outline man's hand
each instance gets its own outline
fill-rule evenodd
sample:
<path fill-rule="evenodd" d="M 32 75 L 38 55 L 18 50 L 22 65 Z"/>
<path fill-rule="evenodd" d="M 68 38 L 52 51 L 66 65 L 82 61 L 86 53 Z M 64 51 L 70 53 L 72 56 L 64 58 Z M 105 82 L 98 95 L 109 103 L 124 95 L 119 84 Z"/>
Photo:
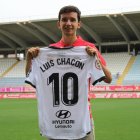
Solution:
<path fill-rule="evenodd" d="M 88 54 L 88 55 L 92 56 L 97 55 L 97 50 L 95 48 L 88 46 L 87 45 L 86 50 Z"/>
<path fill-rule="evenodd" d="M 27 61 L 32 59 L 38 56 L 40 48 L 38 47 L 33 47 L 29 49 L 28 48 L 26 59 Z"/>
<path fill-rule="evenodd" d="M 38 56 L 40 49 L 39 47 L 33 47 L 29 49 L 28 50 L 26 56 L 26 63 L 25 70 L 26 76 L 27 74 L 30 70 L 31 69 L 32 59 Z"/>

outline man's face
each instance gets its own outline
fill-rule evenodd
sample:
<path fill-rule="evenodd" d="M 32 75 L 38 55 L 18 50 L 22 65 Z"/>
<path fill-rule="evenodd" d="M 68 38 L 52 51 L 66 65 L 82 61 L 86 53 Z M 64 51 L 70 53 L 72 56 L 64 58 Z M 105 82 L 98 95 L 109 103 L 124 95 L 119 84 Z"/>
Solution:
<path fill-rule="evenodd" d="M 68 36 L 72 35 L 76 35 L 76 32 L 79 27 L 80 29 L 80 22 L 78 22 L 78 20 L 77 13 L 75 12 L 69 12 L 71 13 L 67 13 L 61 14 L 60 21 L 58 21 L 58 28 L 62 31 L 62 35 L 67 35 Z"/>

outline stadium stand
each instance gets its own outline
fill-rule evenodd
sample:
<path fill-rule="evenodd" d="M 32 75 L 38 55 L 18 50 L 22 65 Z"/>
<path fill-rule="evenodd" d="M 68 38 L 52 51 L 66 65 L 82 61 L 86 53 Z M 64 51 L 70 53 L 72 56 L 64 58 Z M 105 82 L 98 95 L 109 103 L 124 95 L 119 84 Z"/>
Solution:
<path fill-rule="evenodd" d="M 131 55 L 130 55 L 126 52 L 123 52 L 119 53 L 107 53 L 103 54 L 103 56 L 107 62 L 108 67 L 110 70 L 113 76 L 114 75 L 115 75 L 119 73 L 121 75 L 123 72 L 126 66 L 130 59 Z"/>
<path fill-rule="evenodd" d="M 140 83 L 140 55 L 137 55 L 135 60 L 131 68 L 126 76 L 123 81 L 123 85 L 139 85 Z"/>
<path fill-rule="evenodd" d="M 11 69 L 12 70 L 8 72 L 5 77 L 25 77 L 25 60 L 21 60 L 23 61 L 18 61 L 17 65 L 16 65 Z"/>
<path fill-rule="evenodd" d="M 0 67 L 0 76 L 2 76 L 7 69 L 13 65 L 16 61 L 17 60 L 13 58 L 7 59 L 9 58 L 1 58 L 0 61 L 1 66 Z"/>
<path fill-rule="evenodd" d="M 129 54 L 125 52 L 120 52 L 122 53 L 106 53 L 102 54 L 105 59 L 107 63 L 107 66 L 110 70 L 112 74 L 113 79 L 111 85 L 116 85 L 117 83 L 118 78 L 121 76 L 125 68 L 131 57 L 131 55 L 129 55 Z M 100 83 L 97 84 L 99 85 L 107 85 L 106 83 L 102 82 Z"/>
<path fill-rule="evenodd" d="M 19 61 L 15 59 L 5 59 L 1 60 L 2 63 L 3 61 L 2 66 L 4 69 L 5 70 L 1 70 L 0 77 L 1 77 L 0 80 L 0 87 L 12 87 L 21 86 L 25 86 L 24 80 L 25 78 L 25 60 Z"/>

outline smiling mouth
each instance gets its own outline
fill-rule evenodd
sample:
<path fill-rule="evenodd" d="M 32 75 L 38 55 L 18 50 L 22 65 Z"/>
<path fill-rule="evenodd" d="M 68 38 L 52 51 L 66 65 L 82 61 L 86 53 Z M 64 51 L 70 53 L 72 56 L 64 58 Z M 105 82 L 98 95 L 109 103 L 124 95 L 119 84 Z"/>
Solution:
<path fill-rule="evenodd" d="M 66 31 L 70 31 L 74 29 L 71 28 L 65 28 Z"/>

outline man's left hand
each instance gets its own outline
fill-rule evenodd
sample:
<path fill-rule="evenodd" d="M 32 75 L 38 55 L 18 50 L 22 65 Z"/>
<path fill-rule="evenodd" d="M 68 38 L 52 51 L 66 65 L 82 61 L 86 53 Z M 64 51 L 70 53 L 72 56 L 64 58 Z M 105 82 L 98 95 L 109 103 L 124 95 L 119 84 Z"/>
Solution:
<path fill-rule="evenodd" d="M 88 54 L 88 55 L 92 56 L 97 55 L 97 50 L 96 49 L 89 46 L 88 47 L 87 45 L 86 50 Z"/>

